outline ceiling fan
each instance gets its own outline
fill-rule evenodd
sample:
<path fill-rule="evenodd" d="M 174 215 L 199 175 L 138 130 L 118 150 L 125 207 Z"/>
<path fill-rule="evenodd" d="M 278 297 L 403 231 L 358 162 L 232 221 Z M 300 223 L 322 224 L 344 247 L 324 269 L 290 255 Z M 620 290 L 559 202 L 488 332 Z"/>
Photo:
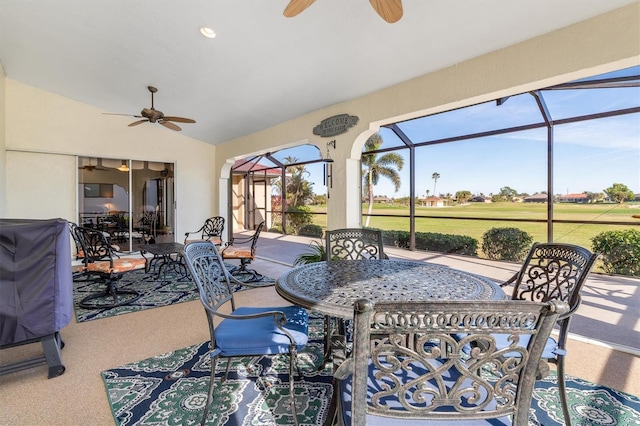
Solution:
<path fill-rule="evenodd" d="M 165 116 L 163 112 L 155 109 L 154 106 L 154 94 L 159 90 L 152 86 L 147 86 L 151 94 L 151 108 L 143 108 L 140 115 L 105 113 L 107 115 L 120 115 L 131 116 L 135 118 L 141 118 L 141 120 L 135 121 L 127 125 L 130 127 L 141 124 L 145 122 L 158 123 L 172 130 L 179 131 L 182 129 L 172 122 L 191 123 L 195 123 L 196 121 L 192 119 L 174 116 Z"/>
<path fill-rule="evenodd" d="M 102 163 L 101 159 L 96 159 L 96 164 L 94 165 L 92 160 L 94 159 L 90 158 L 88 159 L 90 164 L 85 164 L 77 168 L 91 172 L 93 172 L 94 170 L 105 171 L 108 169 L 102 167 Z M 83 162 L 84 164 L 84 159 Z"/>
<path fill-rule="evenodd" d="M 394 23 L 401 19 L 403 15 L 402 0 L 368 0 L 374 9 L 382 19 L 389 23 Z M 285 17 L 293 17 L 297 15 L 313 4 L 316 0 L 291 0 L 283 13 Z"/>

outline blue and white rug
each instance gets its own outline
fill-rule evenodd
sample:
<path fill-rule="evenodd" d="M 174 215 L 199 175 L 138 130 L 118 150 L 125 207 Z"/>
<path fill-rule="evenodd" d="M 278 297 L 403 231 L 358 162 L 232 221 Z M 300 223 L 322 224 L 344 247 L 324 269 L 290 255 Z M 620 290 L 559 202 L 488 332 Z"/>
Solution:
<path fill-rule="evenodd" d="M 184 425 L 199 424 L 206 399 L 209 380 L 209 343 L 206 342 L 101 372 L 116 425 Z M 217 391 L 207 425 L 293 425 L 289 406 L 288 356 L 237 358 L 231 365 L 228 380 Z M 596 425 L 601 426 L 640 425 L 640 398 L 573 377 L 567 377 L 566 384 L 574 426 Z M 319 315 L 310 315 L 309 344 L 299 355 L 300 366 L 303 371 L 303 378 L 295 377 L 295 390 L 299 425 L 322 425 L 328 415 L 332 393 L 331 372 L 325 370 L 318 372 L 315 367 L 322 360 L 323 344 L 323 318 Z M 553 371 L 548 377 L 537 382 L 533 397 L 529 426 L 560 426 L 564 425 L 556 377 Z M 223 377 L 227 362 L 221 360 L 217 377 Z"/>
<path fill-rule="evenodd" d="M 78 302 L 90 294 L 103 292 L 106 288 L 104 283 L 88 280 L 81 278 L 75 281 L 73 293 L 76 321 L 81 322 L 125 314 L 199 299 L 196 283 L 187 276 L 186 278 L 177 271 L 166 271 L 158 278 L 154 272 L 146 273 L 142 270 L 136 270 L 125 274 L 118 283 L 118 288 L 138 290 L 140 297 L 131 303 L 113 308 L 95 309 L 85 309 L 78 306 Z M 263 276 L 261 281 L 252 284 L 273 285 L 274 279 Z M 235 291 L 241 291 L 247 287 L 236 286 Z M 112 301 L 104 298 L 105 303 Z M 92 301 L 99 303 L 100 299 Z"/>

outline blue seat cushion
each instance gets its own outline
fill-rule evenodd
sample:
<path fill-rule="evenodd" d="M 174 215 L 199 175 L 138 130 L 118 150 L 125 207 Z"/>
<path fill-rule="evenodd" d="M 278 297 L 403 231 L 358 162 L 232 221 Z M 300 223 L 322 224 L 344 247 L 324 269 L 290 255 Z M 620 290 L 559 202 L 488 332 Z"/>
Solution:
<path fill-rule="evenodd" d="M 266 316 L 261 318 L 236 320 L 232 319 L 225 319 L 215 328 L 215 340 L 221 356 L 235 356 L 289 353 L 290 340 L 276 325 L 273 316 Z M 295 306 L 286 307 L 241 307 L 235 310 L 231 315 L 247 315 L 270 311 L 282 311 L 286 317 L 286 323 L 283 327 L 292 335 L 298 351 L 302 350 L 308 341 L 308 312 L 302 308 Z"/>
<path fill-rule="evenodd" d="M 542 359 L 554 359 L 558 355 L 566 355 L 565 351 L 557 348 L 557 343 L 555 339 L 549 336 L 545 345 L 542 355 Z M 510 334 L 503 334 L 497 333 L 492 335 L 496 343 L 496 348 L 500 349 L 509 347 L 511 343 L 509 340 Z M 519 346 L 527 348 L 530 339 L 530 335 L 521 335 L 517 345 Z M 465 344 L 462 349 L 464 353 L 469 354 L 471 349 L 470 344 Z M 510 357 L 518 357 L 520 356 L 518 352 L 505 353 L 505 356 Z M 465 334 L 456 334 L 456 339 L 460 340 L 467 336 Z"/>
<path fill-rule="evenodd" d="M 503 426 L 512 424 L 511 419 L 507 416 L 492 419 L 466 420 L 457 418 L 448 420 L 442 419 L 407 419 L 367 414 L 366 419 L 367 426 L 379 426 L 396 425 L 404 426 L 437 425 L 461 425 L 465 426 L 480 425 L 488 425 Z M 336 380 L 338 395 L 340 399 L 338 414 L 345 425 L 351 425 L 351 375 L 343 380 Z M 384 377 L 376 378 L 375 373 L 379 371 L 370 360 L 369 364 L 367 386 L 367 403 L 369 403 L 372 396 L 389 388 L 394 384 Z M 402 383 L 407 383 L 422 375 L 428 374 L 427 370 L 419 364 L 412 363 L 410 369 L 403 369 L 398 374 L 402 379 Z M 389 415 L 393 416 L 394 411 L 398 416 L 404 412 L 396 394 L 383 396 L 379 401 L 390 408 Z M 450 369 L 442 374 L 442 378 L 447 389 L 451 389 L 460 376 L 456 369 Z M 454 408 L 445 406 L 434 408 L 433 413 L 454 413 Z M 478 398 L 480 403 L 487 398 L 487 391 L 480 387 Z M 443 364 L 441 360 L 431 359 L 430 364 L 434 370 Z M 497 405 L 495 400 L 490 400 L 484 410 L 492 411 Z M 426 387 L 432 386 L 435 390 L 438 386 L 431 380 L 426 382 Z M 420 396 L 430 399 L 427 392 L 417 392 Z M 425 405 L 424 401 L 414 402 L 412 404 L 419 407 Z M 471 384 L 471 380 L 467 379 L 462 383 L 467 386 Z M 464 404 L 470 406 L 476 405 L 465 399 Z M 408 389 L 406 395 L 411 394 Z M 464 399 L 465 395 L 459 396 Z M 471 393 L 465 396 L 470 397 Z"/>

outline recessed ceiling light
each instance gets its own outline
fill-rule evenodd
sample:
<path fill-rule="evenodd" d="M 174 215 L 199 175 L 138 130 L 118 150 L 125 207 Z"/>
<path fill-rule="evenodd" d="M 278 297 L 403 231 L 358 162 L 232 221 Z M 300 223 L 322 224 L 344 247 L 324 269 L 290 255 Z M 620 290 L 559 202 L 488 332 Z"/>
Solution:
<path fill-rule="evenodd" d="M 207 27 L 201 27 L 200 29 L 200 33 L 204 36 L 208 38 L 215 38 L 216 34 L 215 33 L 211 28 Z"/>

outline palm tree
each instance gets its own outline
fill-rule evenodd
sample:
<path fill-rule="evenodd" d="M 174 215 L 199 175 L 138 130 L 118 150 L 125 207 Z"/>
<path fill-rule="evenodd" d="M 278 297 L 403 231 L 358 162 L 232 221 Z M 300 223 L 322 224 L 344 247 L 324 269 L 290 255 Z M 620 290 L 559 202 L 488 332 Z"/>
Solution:
<path fill-rule="evenodd" d="M 434 188 L 433 193 L 435 197 L 436 195 L 436 187 L 437 181 L 440 177 L 440 175 L 438 172 L 434 172 L 432 175 L 432 179 L 434 179 Z"/>
<path fill-rule="evenodd" d="M 400 177 L 398 173 L 402 169 L 404 162 L 403 157 L 396 153 L 386 153 L 379 157 L 375 154 L 365 154 L 368 152 L 375 151 L 379 149 L 383 142 L 381 136 L 376 133 L 369 138 L 365 144 L 365 151 L 362 157 L 362 174 L 364 187 L 368 196 L 368 215 L 366 221 L 365 226 L 369 226 L 370 215 L 372 211 L 374 194 L 372 189 L 378 182 L 381 175 L 391 180 L 395 188 L 395 193 L 399 190 L 401 183 Z"/>

